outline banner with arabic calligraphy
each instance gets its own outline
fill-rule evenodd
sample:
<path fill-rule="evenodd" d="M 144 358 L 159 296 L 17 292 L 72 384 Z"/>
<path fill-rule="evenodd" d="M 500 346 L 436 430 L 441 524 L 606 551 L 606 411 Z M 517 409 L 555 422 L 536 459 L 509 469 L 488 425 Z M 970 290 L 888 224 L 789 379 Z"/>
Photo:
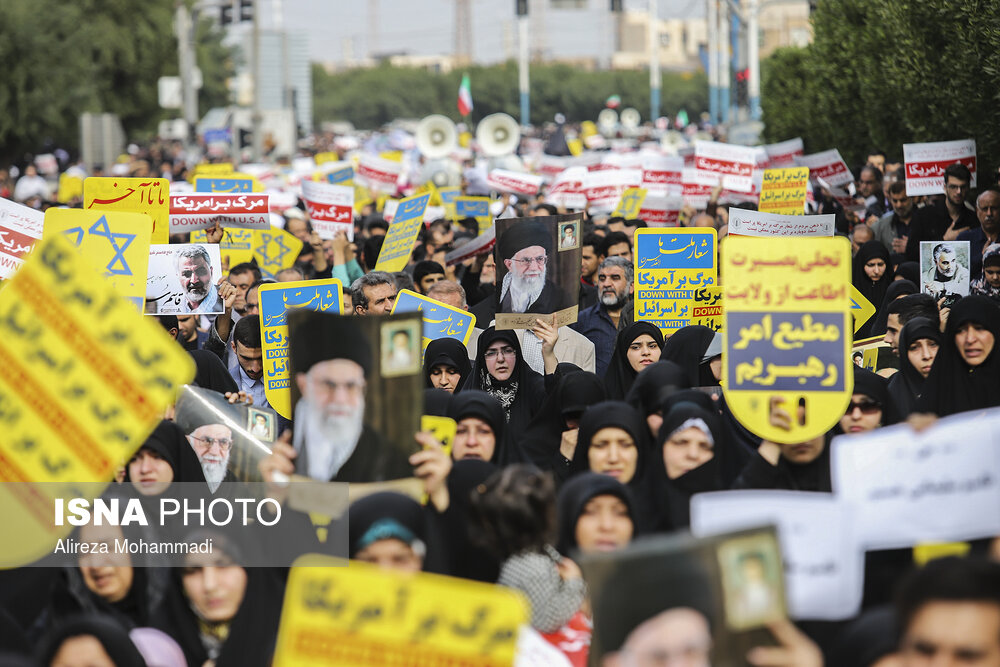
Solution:
<path fill-rule="evenodd" d="M 696 308 L 710 308 L 718 305 L 718 295 L 697 295 L 705 289 L 716 285 L 718 281 L 716 229 L 708 228 L 679 228 L 663 229 L 641 228 L 636 231 L 634 261 L 635 270 L 634 313 L 635 320 L 649 321 L 661 329 L 666 337 L 680 329 L 695 323 Z M 702 311 L 705 316 L 714 311 Z"/>
<path fill-rule="evenodd" d="M 338 232 L 345 232 L 349 241 L 354 241 L 353 207 L 354 203 L 354 187 L 309 181 L 303 181 L 302 186 L 303 199 L 313 227 L 321 239 L 332 240 Z"/>
<path fill-rule="evenodd" d="M 110 482 L 117 466 L 125 463 L 149 435 L 182 385 L 194 377 L 194 365 L 188 354 L 171 339 L 156 322 L 142 318 L 101 275 L 104 267 L 87 260 L 61 233 L 48 233 L 39 241 L 29 259 L 0 292 L 0 368 L 0 401 L 4 436 L 0 441 L 0 482 L 52 482 L 26 493 L 27 484 L 0 484 L 0 508 L 21 507 L 21 512 L 3 511 L 4 548 L 0 569 L 32 561 L 50 550 L 60 536 L 52 523 L 53 498 L 74 496 L 70 488 L 80 482 Z"/>
<path fill-rule="evenodd" d="M 977 187 L 977 163 L 976 143 L 974 139 L 965 140 L 904 144 L 903 148 L 906 176 L 906 192 L 908 196 L 931 195 L 944 193 L 944 170 L 952 164 L 958 162 L 966 166 L 971 172 L 971 188 Z"/>
<path fill-rule="evenodd" d="M 219 177 L 234 173 L 234 165 L 231 163 L 202 163 L 196 165 L 188 180 L 193 184 L 197 178 L 204 177 Z"/>
<path fill-rule="evenodd" d="M 843 415 L 854 388 L 851 352 L 853 329 L 850 313 L 851 261 L 850 244 L 846 238 L 788 238 L 777 244 L 772 239 L 733 237 L 723 241 L 722 283 L 725 301 L 725 348 L 722 383 L 727 402 L 738 420 L 755 434 L 773 442 L 788 444 L 800 443 L 825 434 Z M 793 417 L 788 430 L 770 423 L 772 399 Z"/>
<path fill-rule="evenodd" d="M 252 178 L 239 178 L 236 173 L 231 173 L 222 178 L 197 178 L 194 183 L 196 192 L 209 193 L 250 193 L 254 191 Z"/>
<path fill-rule="evenodd" d="M 490 209 L 490 201 L 488 197 L 474 196 L 464 196 L 455 198 L 453 205 L 454 209 L 454 217 L 459 220 L 469 217 L 475 218 L 478 224 L 478 233 L 481 235 L 493 225 L 493 218 Z"/>
<path fill-rule="evenodd" d="M 162 178 L 141 178 L 89 177 L 84 180 L 84 209 L 95 209 L 146 214 L 153 220 L 151 243 L 164 244 L 169 243 L 169 182 Z"/>
<path fill-rule="evenodd" d="M 338 279 L 316 280 L 287 282 L 261 285 L 258 289 L 265 393 L 271 408 L 284 417 L 291 419 L 289 343 L 286 311 L 300 308 L 341 314 L 343 287 Z"/>
<path fill-rule="evenodd" d="M 170 234 L 188 232 L 213 228 L 217 222 L 221 227 L 252 229 L 270 229 L 269 198 L 267 194 L 223 194 L 186 193 L 170 195 Z"/>
<path fill-rule="evenodd" d="M 818 153 L 795 157 L 795 165 L 807 167 L 810 169 L 810 179 L 822 179 L 831 186 L 845 186 L 855 180 L 853 175 L 837 149 L 831 149 Z"/>
<path fill-rule="evenodd" d="M 142 312 L 146 291 L 152 223 L 149 216 L 144 214 L 91 210 L 50 208 L 46 211 L 44 237 L 60 234 L 67 238 L 100 268 L 104 271 L 104 279 L 116 288 L 120 294 L 133 303 L 137 312 Z"/>
<path fill-rule="evenodd" d="M 730 236 L 755 236 L 759 237 L 776 236 L 833 236 L 835 229 L 835 214 L 813 215 L 785 215 L 734 208 L 730 212 L 729 231 Z"/>
<path fill-rule="evenodd" d="M 44 214 L 32 208 L 14 202 L 8 199 L 0 198 L 0 279 L 9 279 L 21 265 L 24 257 L 31 249 L 36 241 L 42 237 L 44 222 Z"/>
<path fill-rule="evenodd" d="M 391 224 L 376 262 L 375 269 L 379 271 L 395 272 L 403 270 L 408 263 L 415 241 L 423 222 L 424 213 L 430 198 L 430 193 L 406 198 L 399 202 Z"/>
<path fill-rule="evenodd" d="M 393 306 L 392 313 L 420 312 L 423 320 L 423 350 L 433 340 L 441 338 L 452 338 L 467 344 L 473 328 L 475 327 L 476 319 L 470 312 L 458 309 L 412 291 L 404 289 L 399 291 Z"/>
<path fill-rule="evenodd" d="M 427 573 L 410 574 L 382 569 L 359 561 L 347 562 L 311 554 L 296 561 L 288 579 L 274 659 L 275 667 L 316 667 L 334 664 L 346 667 L 386 667 L 400 665 L 476 665 L 498 667 L 513 665 L 520 627 L 528 622 L 531 609 L 523 594 L 510 588 Z"/>
<path fill-rule="evenodd" d="M 763 171 L 762 184 L 759 201 L 758 210 L 762 212 L 790 215 L 800 215 L 804 213 L 809 173 L 808 167 L 790 167 L 792 168 L 768 169 Z"/>
<path fill-rule="evenodd" d="M 269 230 L 253 230 L 253 255 L 264 277 L 273 279 L 278 272 L 293 265 L 298 257 L 304 244 L 295 236 L 281 229 L 274 228 Z"/>
<path fill-rule="evenodd" d="M 326 173 L 326 179 L 330 184 L 349 186 L 353 186 L 354 172 L 353 166 L 348 165 Z"/>
<path fill-rule="evenodd" d="M 757 161 L 757 148 L 717 142 L 700 140 L 695 142 L 695 179 L 698 184 L 710 186 L 721 184 L 724 189 L 747 193 L 753 191 L 753 174 Z"/>

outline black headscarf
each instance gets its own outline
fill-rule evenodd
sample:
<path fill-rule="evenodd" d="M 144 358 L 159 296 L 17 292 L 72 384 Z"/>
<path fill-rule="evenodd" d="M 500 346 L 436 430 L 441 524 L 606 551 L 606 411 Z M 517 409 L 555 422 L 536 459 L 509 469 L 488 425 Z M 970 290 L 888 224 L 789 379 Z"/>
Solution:
<path fill-rule="evenodd" d="M 364 497 L 352 503 L 349 509 L 349 557 L 354 558 L 362 550 L 372 543 L 381 539 L 395 538 L 411 545 L 415 539 L 427 545 L 428 541 L 425 514 L 421 505 L 408 496 L 395 492 L 379 492 Z"/>
<path fill-rule="evenodd" d="M 432 369 L 439 365 L 447 365 L 457 370 L 461 376 L 457 384 L 456 392 L 460 390 L 468 377 L 471 367 L 466 348 L 460 341 L 449 338 L 442 338 L 431 341 L 428 345 L 424 353 L 423 371 L 425 379 L 425 386 L 433 387 L 430 375 Z"/>
<path fill-rule="evenodd" d="M 898 265 L 896 271 L 896 275 L 901 276 L 912 283 L 916 284 L 920 284 L 919 267 L 919 263 L 915 261 L 907 261 Z"/>
<path fill-rule="evenodd" d="M 470 506 L 472 493 L 496 472 L 497 467 L 488 462 L 472 459 L 455 461 L 446 481 L 449 494 L 449 506 L 445 512 L 438 514 L 430 504 L 427 508 L 434 526 L 434 535 L 441 540 L 442 552 L 448 561 L 443 572 L 452 576 L 495 584 L 499 575 L 500 562 L 496 554 L 478 544 L 472 537 Z"/>
<path fill-rule="evenodd" d="M 917 285 L 906 279 L 894 280 L 888 288 L 882 303 L 883 304 L 877 305 L 877 311 L 874 317 L 870 331 L 870 336 L 885 335 L 887 328 L 888 308 L 893 301 L 903 296 L 920 293 Z"/>
<path fill-rule="evenodd" d="M 704 374 L 701 369 L 703 364 L 708 365 L 707 361 L 703 362 L 705 354 L 715 337 L 716 332 L 709 327 L 698 325 L 690 325 L 677 331 L 668 338 L 664 344 L 661 359 L 672 361 L 679 365 L 684 371 L 690 387 L 703 386 Z"/>
<path fill-rule="evenodd" d="M 605 400 L 606 396 L 603 382 L 593 373 L 578 370 L 561 376 L 555 391 L 549 392 L 547 399 L 525 432 L 522 441 L 522 450 L 530 462 L 545 470 L 554 470 L 559 476 L 562 459 L 559 449 L 563 432 L 567 430 L 567 419 L 573 417 L 578 420 L 584 411 L 590 406 Z"/>
<path fill-rule="evenodd" d="M 215 353 L 205 350 L 192 350 L 188 352 L 196 363 L 196 372 L 193 384 L 199 387 L 224 394 L 228 392 L 235 392 L 239 391 L 237 383 L 221 360 Z"/>
<path fill-rule="evenodd" d="M 441 389 L 433 388 L 426 388 L 424 391 L 424 406 L 423 415 L 438 416 L 447 416 L 450 403 L 452 398 L 452 394 Z"/>
<path fill-rule="evenodd" d="M 173 471 L 173 482 L 206 482 L 202 468 L 196 453 L 187 440 L 183 431 L 178 425 L 170 421 L 162 420 L 156 427 L 151 435 L 142 444 L 140 448 L 146 448 L 155 452 L 169 464 Z M 126 465 L 125 480 L 130 481 L 130 475 Z"/>
<path fill-rule="evenodd" d="M 592 439 L 601 429 L 609 427 L 619 428 L 627 432 L 635 442 L 637 453 L 635 473 L 626 486 L 637 489 L 641 484 L 644 471 L 647 445 L 644 436 L 645 431 L 644 422 L 633 408 L 623 401 L 604 401 L 588 408 L 584 413 L 580 423 L 578 438 L 570 468 L 573 475 L 589 471 L 589 451 Z"/>
<path fill-rule="evenodd" d="M 854 384 L 853 393 L 867 396 L 882 406 L 881 426 L 888 426 L 894 424 L 898 421 L 898 413 L 895 403 L 890 396 L 887 379 L 865 368 L 853 365 Z M 836 428 L 839 432 L 839 424 Z"/>
<path fill-rule="evenodd" d="M 145 667 L 146 663 L 142 655 L 130 639 L 126 630 L 110 619 L 99 615 L 88 615 L 70 619 L 52 629 L 42 640 L 36 655 L 38 664 L 48 666 L 58 653 L 61 646 L 68 639 L 81 636 L 91 636 L 98 640 L 116 667 Z"/>
<path fill-rule="evenodd" d="M 576 527 L 579 519 L 589 501 L 598 496 L 609 495 L 617 497 L 625 503 L 633 524 L 633 538 L 638 528 L 635 504 L 631 494 L 627 487 L 610 476 L 588 472 L 576 476 L 560 488 L 557 501 L 558 535 L 557 549 L 567 557 L 579 547 L 576 538 Z"/>
<path fill-rule="evenodd" d="M 1000 307 L 988 297 L 973 295 L 960 299 L 951 309 L 941 345 L 919 400 L 917 410 L 936 414 L 941 417 L 965 411 L 979 410 L 1000 405 L 1000 352 L 996 349 L 1000 343 Z M 955 342 L 955 337 L 960 327 L 967 323 L 976 323 L 986 328 L 994 336 L 994 347 L 984 362 L 974 367 L 968 365 L 961 356 Z"/>
<path fill-rule="evenodd" d="M 624 400 L 631 405 L 644 417 L 659 411 L 662 403 L 667 397 L 679 390 L 687 389 L 692 386 L 683 368 L 674 361 L 666 360 L 662 359 L 640 371 Z"/>
<path fill-rule="evenodd" d="M 542 376 L 530 368 L 523 358 L 520 344 L 514 330 L 497 330 L 490 326 L 480 335 L 475 363 L 462 391 L 473 389 L 487 392 L 502 405 L 506 423 L 503 449 L 505 458 L 498 462 L 504 465 L 524 461 L 520 451 L 519 439 L 538 410 L 545 401 L 545 382 Z M 515 350 L 516 360 L 511 376 L 505 381 L 498 381 L 489 374 L 485 361 L 485 352 L 495 341 L 503 341 Z"/>
<path fill-rule="evenodd" d="M 651 336 L 656 344 L 662 351 L 664 344 L 662 333 L 659 328 L 649 322 L 639 321 L 628 326 L 617 334 L 615 349 L 612 355 L 604 377 L 606 393 L 610 400 L 623 401 L 638 373 L 630 364 L 627 355 L 630 345 L 639 337 L 645 334 Z"/>
<path fill-rule="evenodd" d="M 876 318 L 885 299 L 887 291 L 894 280 L 894 274 L 889 253 L 886 247 L 879 241 L 873 240 L 865 243 L 861 246 L 854 258 L 853 264 L 852 281 L 855 288 L 871 303 L 876 307 Z M 864 268 L 868 261 L 878 258 L 885 262 L 885 271 L 880 279 L 875 282 L 868 278 Z M 855 339 L 861 339 L 870 336 L 874 323 L 874 318 L 864 324 L 855 335 Z"/>
<path fill-rule="evenodd" d="M 900 331 L 898 339 L 899 359 L 899 371 L 890 378 L 888 387 L 890 395 L 895 404 L 898 414 L 905 418 L 916 409 L 917 402 L 922 393 L 926 380 L 920 372 L 910 361 L 907 353 L 910 344 L 921 339 L 928 339 L 936 341 L 940 347 L 943 343 L 943 337 L 938 327 L 929 319 L 922 317 L 916 317 L 909 321 Z"/>
<path fill-rule="evenodd" d="M 506 430 L 503 411 L 498 401 L 488 393 L 476 390 L 468 390 L 453 396 L 449 404 L 447 416 L 458 422 L 469 417 L 477 418 L 488 424 L 493 430 L 496 443 L 493 456 L 490 462 L 502 462 L 506 460 L 504 435 Z"/>
<path fill-rule="evenodd" d="M 830 664 L 846 667 L 872 667 L 883 658 L 895 653 L 898 647 L 898 624 L 894 610 L 890 607 L 876 607 L 866 611 L 848 624 L 841 630 L 833 644 Z"/>

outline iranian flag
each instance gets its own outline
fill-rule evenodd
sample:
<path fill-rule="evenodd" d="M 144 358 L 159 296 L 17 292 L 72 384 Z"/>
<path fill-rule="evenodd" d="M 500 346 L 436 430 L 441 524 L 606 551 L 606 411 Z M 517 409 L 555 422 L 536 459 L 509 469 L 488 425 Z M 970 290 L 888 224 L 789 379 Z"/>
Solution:
<path fill-rule="evenodd" d="M 463 75 L 459 90 L 457 106 L 459 111 L 462 116 L 468 115 L 473 109 L 473 102 L 471 94 L 470 83 L 468 74 Z"/>

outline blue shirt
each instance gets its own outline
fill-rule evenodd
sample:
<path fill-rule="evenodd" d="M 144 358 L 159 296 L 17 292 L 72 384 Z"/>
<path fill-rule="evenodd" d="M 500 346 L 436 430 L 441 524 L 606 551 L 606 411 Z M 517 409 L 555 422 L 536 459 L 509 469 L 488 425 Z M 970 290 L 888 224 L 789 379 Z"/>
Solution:
<path fill-rule="evenodd" d="M 617 329 L 607 312 L 606 308 L 599 300 L 596 304 L 579 312 L 577 322 L 571 325 L 572 328 L 592 342 L 595 347 L 595 372 L 597 376 L 603 378 L 613 353 L 617 335 Z"/>

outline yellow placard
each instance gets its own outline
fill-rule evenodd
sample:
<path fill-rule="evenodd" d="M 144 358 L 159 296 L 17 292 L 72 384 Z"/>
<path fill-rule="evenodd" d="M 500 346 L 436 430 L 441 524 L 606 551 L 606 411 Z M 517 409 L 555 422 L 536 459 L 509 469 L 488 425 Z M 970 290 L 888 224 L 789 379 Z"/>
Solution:
<path fill-rule="evenodd" d="M 253 245 L 254 241 L 253 230 L 240 228 L 223 228 L 223 237 L 219 244 L 223 270 L 227 271 L 238 264 L 251 261 L 253 257 Z M 198 230 L 191 233 L 190 243 L 207 243 L 207 232 L 203 230 Z"/>
<path fill-rule="evenodd" d="M 777 244 L 773 238 L 735 237 L 723 240 L 721 275 L 725 301 L 725 348 L 722 382 L 727 403 L 738 420 L 756 435 L 771 441 L 788 444 L 801 443 L 826 433 L 843 416 L 853 390 L 850 313 L 851 258 L 849 241 L 841 237 L 787 237 Z M 776 399 L 793 418 L 789 430 L 770 424 L 771 399 Z M 804 418 L 799 417 L 799 407 L 804 403 Z"/>
<path fill-rule="evenodd" d="M 852 283 L 850 301 L 851 299 L 850 309 L 851 313 L 854 318 L 853 331 L 856 333 L 869 319 L 875 315 L 876 307 L 863 295 Z"/>
<path fill-rule="evenodd" d="M 289 340 L 286 319 L 286 311 L 303 308 L 342 315 L 342 285 L 338 279 L 330 279 L 262 284 L 258 289 L 263 366 L 263 382 L 268 403 L 277 413 L 288 419 L 292 418 L 290 389 L 291 371 L 289 359 Z"/>
<path fill-rule="evenodd" d="M 314 161 L 316 165 L 320 165 L 329 162 L 336 162 L 340 160 L 336 152 L 319 152 L 314 157 Z"/>
<path fill-rule="evenodd" d="M 582 155 L 584 147 L 582 139 L 576 138 L 572 139 L 567 139 L 567 147 L 571 155 L 576 156 Z"/>
<path fill-rule="evenodd" d="M 421 431 L 430 432 L 442 445 L 443 450 L 447 455 L 451 456 L 451 450 L 457 429 L 457 424 L 455 420 L 450 418 L 436 415 L 422 415 L 421 420 Z"/>
<path fill-rule="evenodd" d="M 758 210 L 762 212 L 789 215 L 803 215 L 806 198 L 809 175 L 809 167 L 794 167 L 790 168 L 764 170 Z"/>
<path fill-rule="evenodd" d="M 423 215 L 431 195 L 425 194 L 409 197 L 400 201 L 378 257 L 375 269 L 381 271 L 394 272 L 403 270 L 407 264 L 418 233 L 423 222 Z"/>
<path fill-rule="evenodd" d="M 519 628 L 529 620 L 529 605 L 523 595 L 511 588 L 424 573 L 407 574 L 353 561 L 343 568 L 343 561 L 321 556 L 307 556 L 298 560 L 289 575 L 274 658 L 275 667 L 314 667 L 334 665 L 345 667 L 386 667 L 402 665 L 470 665 L 496 667 L 513 664 Z"/>
<path fill-rule="evenodd" d="M 365 206 L 373 203 L 368 188 L 364 185 L 352 181 L 354 189 L 354 209 L 356 213 L 361 213 Z"/>
<path fill-rule="evenodd" d="M 619 216 L 628 219 L 637 219 L 647 193 L 646 189 L 633 187 L 624 190 L 612 216 Z"/>
<path fill-rule="evenodd" d="M 597 127 L 594 121 L 587 120 L 581 123 L 581 127 L 580 134 L 583 139 L 588 137 L 597 135 L 599 132 Z"/>
<path fill-rule="evenodd" d="M 63 235 L 98 267 L 104 272 L 104 278 L 135 306 L 136 312 L 142 312 L 145 301 L 152 225 L 150 217 L 144 214 L 93 210 L 50 208 L 45 212 L 43 236 Z"/>
<path fill-rule="evenodd" d="M 167 244 L 169 240 L 169 182 L 162 178 L 132 178 L 88 177 L 84 182 L 84 209 L 96 209 L 104 211 L 116 211 L 147 214 L 153 221 L 151 244 Z"/>
<path fill-rule="evenodd" d="M 454 208 L 455 210 L 454 219 L 459 220 L 469 217 L 474 217 L 478 224 L 478 233 L 481 235 L 493 225 L 493 219 L 490 206 L 491 202 L 488 197 L 478 196 L 461 196 L 454 199 Z"/>
<path fill-rule="evenodd" d="M 280 270 L 291 267 L 294 263 L 302 249 L 303 243 L 295 236 L 281 229 L 274 228 L 270 230 L 253 230 L 253 255 L 264 277 L 273 278 Z"/>
<path fill-rule="evenodd" d="M 423 342 L 422 349 L 426 350 L 429 343 L 433 340 L 441 338 L 453 338 L 466 345 L 476 324 L 476 317 L 471 312 L 453 307 L 410 290 L 405 289 L 399 291 L 393 305 L 392 313 L 420 312 L 423 320 Z"/>
<path fill-rule="evenodd" d="M 402 162 L 403 152 L 399 150 L 395 150 L 391 151 L 384 151 L 379 154 L 379 157 L 396 162 Z"/>
<path fill-rule="evenodd" d="M 187 180 L 193 184 L 196 178 L 203 177 L 207 178 L 220 177 L 225 177 L 235 171 L 232 163 L 202 163 L 197 165 L 189 174 Z"/>
<path fill-rule="evenodd" d="M 716 331 L 722 331 L 724 326 L 723 307 L 723 296 L 721 287 L 715 286 L 694 289 L 694 300 L 692 325 L 706 326 Z"/>
<path fill-rule="evenodd" d="M 0 551 L 0 568 L 24 564 L 51 552 L 63 528 L 54 526 L 53 499 L 69 492 L 74 484 L 110 482 L 117 466 L 128 460 L 157 425 L 166 407 L 174 401 L 180 386 L 194 378 L 194 365 L 188 354 L 170 338 L 156 321 L 142 317 L 102 275 L 104 268 L 86 259 L 61 233 L 45 233 L 25 263 L 0 292 L 0 368 L 0 401 L 3 436 L 0 440 L 0 482 L 52 482 L 51 486 L 35 486 L 29 494 L 23 485 L 0 484 L 0 498 L 5 530 Z"/>
<path fill-rule="evenodd" d="M 68 203 L 76 198 L 82 198 L 83 194 L 83 178 L 77 176 L 73 176 L 67 173 L 62 173 L 59 178 L 58 188 L 56 200 L 60 203 Z"/>
<path fill-rule="evenodd" d="M 700 323 L 695 318 L 714 316 L 715 320 L 721 322 L 721 307 L 718 294 L 706 294 L 703 289 L 717 287 L 718 281 L 716 229 L 707 228 L 640 228 L 635 232 L 634 271 L 635 278 L 634 297 L 634 316 L 636 321 L 648 321 L 656 325 L 667 337 L 682 327 Z"/>

